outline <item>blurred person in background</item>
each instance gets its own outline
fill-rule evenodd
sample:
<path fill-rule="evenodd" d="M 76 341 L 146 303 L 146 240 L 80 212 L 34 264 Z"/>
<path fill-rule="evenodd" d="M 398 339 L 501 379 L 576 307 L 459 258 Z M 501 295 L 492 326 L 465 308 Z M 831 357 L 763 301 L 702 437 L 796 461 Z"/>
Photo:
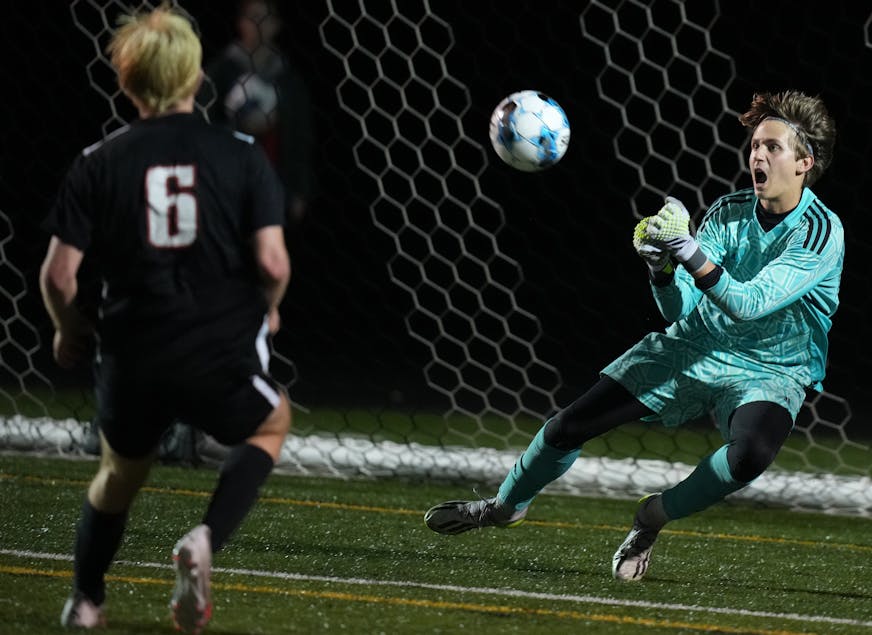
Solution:
<path fill-rule="evenodd" d="M 130 507 L 148 475 L 163 434 L 177 420 L 183 420 L 231 447 L 202 521 L 181 538 L 172 550 L 177 579 L 170 606 L 177 629 L 198 634 L 211 617 L 211 561 L 249 512 L 279 456 L 292 420 L 288 397 L 268 373 L 269 349 L 267 337 L 281 326 L 278 308 L 291 276 L 284 236 L 285 208 L 283 188 L 262 148 L 251 137 L 211 125 L 194 112 L 194 96 L 202 80 L 200 41 L 186 18 L 165 6 L 149 12 L 123 17 L 107 49 L 122 89 L 138 110 L 140 118 L 84 150 L 71 165 L 44 226 L 52 235 L 39 277 L 44 302 L 55 328 L 53 352 L 59 366 L 69 369 L 92 358 L 96 337 L 96 405 L 101 447 L 100 465 L 87 490 L 76 529 L 72 591 L 61 613 L 62 626 L 81 628 L 104 626 L 105 576 L 121 544 Z M 96 325 L 77 308 L 77 274 L 86 253 L 94 255 L 104 286 Z"/>
<path fill-rule="evenodd" d="M 278 47 L 277 38 L 283 25 L 277 4 L 271 0 L 242 0 L 238 5 L 235 25 L 237 36 L 218 56 L 206 65 L 205 72 L 214 87 L 204 85 L 198 99 L 206 108 L 211 121 L 251 135 L 261 144 L 273 163 L 286 189 L 288 199 L 287 210 L 289 222 L 293 225 L 303 218 L 311 199 L 314 182 L 312 163 L 314 128 L 309 91 L 302 77 Z"/>

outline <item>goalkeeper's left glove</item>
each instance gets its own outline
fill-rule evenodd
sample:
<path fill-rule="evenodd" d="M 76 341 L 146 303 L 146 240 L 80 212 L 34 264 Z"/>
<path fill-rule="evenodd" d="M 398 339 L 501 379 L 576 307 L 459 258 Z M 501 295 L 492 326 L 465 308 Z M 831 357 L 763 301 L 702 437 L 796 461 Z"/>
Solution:
<path fill-rule="evenodd" d="M 697 242 L 690 234 L 689 224 L 690 216 L 684 205 L 677 199 L 673 197 L 666 197 L 665 203 L 656 216 L 651 217 L 646 229 L 647 237 L 656 245 L 665 247 L 674 258 L 685 266 L 688 272 L 693 273 L 702 267 L 707 260 L 706 255 L 701 251 Z"/>
<path fill-rule="evenodd" d="M 646 263 L 652 276 L 656 276 L 659 274 L 673 274 L 673 269 L 669 253 L 666 248 L 652 244 L 648 238 L 646 230 L 649 222 L 653 217 L 645 217 L 640 220 L 634 228 L 633 239 L 633 245 L 637 253 Z"/>

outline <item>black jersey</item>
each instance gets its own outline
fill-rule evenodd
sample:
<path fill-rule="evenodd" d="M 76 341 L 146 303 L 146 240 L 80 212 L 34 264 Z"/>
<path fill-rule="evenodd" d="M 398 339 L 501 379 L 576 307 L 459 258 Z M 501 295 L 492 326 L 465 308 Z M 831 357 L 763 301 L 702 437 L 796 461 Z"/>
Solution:
<path fill-rule="evenodd" d="M 169 346 L 191 350 L 250 333 L 261 322 L 267 307 L 256 267 L 251 238 L 258 228 L 284 224 L 284 196 L 282 187 L 263 150 L 249 137 L 209 124 L 196 114 L 171 114 L 134 122 L 85 150 L 73 164 L 43 227 L 65 243 L 93 255 L 103 279 L 103 297 L 98 328 L 102 351 L 140 351 Z"/>

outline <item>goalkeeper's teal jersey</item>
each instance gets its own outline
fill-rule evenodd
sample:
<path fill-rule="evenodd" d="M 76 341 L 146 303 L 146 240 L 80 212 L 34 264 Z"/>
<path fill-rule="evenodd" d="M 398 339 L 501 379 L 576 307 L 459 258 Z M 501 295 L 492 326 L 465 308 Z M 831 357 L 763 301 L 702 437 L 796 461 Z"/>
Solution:
<path fill-rule="evenodd" d="M 724 270 L 718 282 L 710 289 L 701 292 L 683 267 L 678 267 L 672 283 L 663 287 L 652 286 L 660 312 L 671 323 L 665 334 L 691 342 L 707 355 L 724 362 L 739 372 L 771 371 L 791 378 L 802 386 L 821 390 L 828 350 L 828 334 L 838 303 L 838 294 L 844 255 L 844 232 L 839 218 L 823 204 L 810 189 L 805 188 L 798 206 L 768 232 L 761 227 L 756 215 L 758 200 L 751 189 L 744 190 L 719 198 L 705 214 L 696 237 L 703 252 Z"/>

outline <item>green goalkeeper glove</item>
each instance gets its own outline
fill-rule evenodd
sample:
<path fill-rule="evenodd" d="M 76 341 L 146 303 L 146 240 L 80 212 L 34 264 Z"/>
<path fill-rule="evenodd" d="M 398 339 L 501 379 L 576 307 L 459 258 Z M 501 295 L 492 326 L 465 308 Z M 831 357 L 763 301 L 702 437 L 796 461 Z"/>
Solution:
<path fill-rule="evenodd" d="M 666 197 L 665 203 L 656 216 L 651 217 L 645 231 L 650 242 L 657 246 L 665 249 L 691 273 L 701 268 L 707 260 L 705 254 L 701 251 L 697 242 L 690 234 L 689 224 L 690 216 L 684 205 L 677 199 L 673 197 Z"/>
<path fill-rule="evenodd" d="M 674 273 L 668 250 L 651 243 L 648 238 L 647 231 L 648 223 L 653 217 L 645 217 L 640 220 L 634 228 L 633 239 L 633 245 L 637 253 L 646 263 L 652 275 L 655 275 L 661 272 L 668 274 Z"/>

